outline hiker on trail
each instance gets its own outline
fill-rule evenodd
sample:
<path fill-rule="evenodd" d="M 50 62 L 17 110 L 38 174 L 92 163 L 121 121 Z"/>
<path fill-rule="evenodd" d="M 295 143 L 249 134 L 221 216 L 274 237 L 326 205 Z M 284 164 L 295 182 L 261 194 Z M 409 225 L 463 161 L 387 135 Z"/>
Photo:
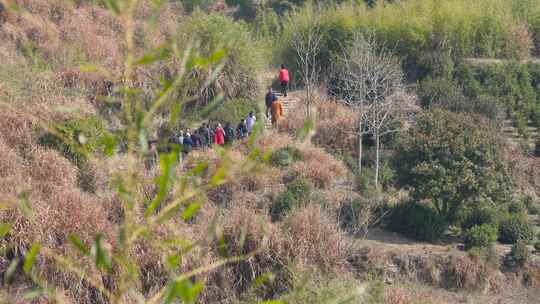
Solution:
<path fill-rule="evenodd" d="M 184 136 L 183 140 L 182 149 L 183 154 L 185 155 L 189 154 L 192 150 L 193 146 L 193 141 L 191 137 L 191 135 L 188 130 Z"/>
<path fill-rule="evenodd" d="M 225 132 L 221 125 L 221 124 L 218 123 L 216 130 L 215 128 L 214 137 L 214 144 L 220 145 L 224 145 L 225 143 Z"/>
<path fill-rule="evenodd" d="M 271 107 L 272 121 L 272 125 L 275 126 L 277 126 L 276 125 L 283 115 L 283 107 L 282 103 L 279 99 L 274 102 L 273 103 Z"/>
<path fill-rule="evenodd" d="M 185 131 L 181 130 L 180 131 L 177 141 L 178 140 L 177 142 L 180 144 L 183 144 L 184 138 L 184 132 Z"/>
<path fill-rule="evenodd" d="M 225 132 L 225 144 L 227 145 L 231 145 L 235 138 L 235 132 L 230 123 L 227 123 L 224 130 Z"/>
<path fill-rule="evenodd" d="M 269 86 L 268 91 L 265 97 L 266 111 L 266 117 L 269 117 L 269 111 L 273 102 L 277 100 L 277 98 L 273 91 L 272 87 L 270 87 Z"/>
<path fill-rule="evenodd" d="M 287 97 L 287 89 L 289 82 L 290 78 L 289 77 L 289 73 L 284 64 L 282 64 L 279 73 L 279 79 L 281 86 L 283 96 Z"/>
<path fill-rule="evenodd" d="M 254 126 L 256 122 L 256 117 L 253 112 L 250 112 L 247 119 L 246 123 L 247 125 L 247 129 L 248 135 L 251 135 L 253 131 Z"/>
<path fill-rule="evenodd" d="M 199 129 L 197 131 L 198 134 L 201 139 L 203 149 L 204 148 L 206 148 L 210 146 L 213 139 L 213 137 L 209 128 L 208 127 L 207 123 L 203 123 Z"/>
<path fill-rule="evenodd" d="M 239 124 L 237 128 L 237 134 L 238 138 L 243 138 L 247 136 L 248 135 L 248 131 L 247 124 L 245 119 L 242 119 Z"/>
<path fill-rule="evenodd" d="M 193 148 L 198 148 L 203 146 L 203 140 L 201 136 L 196 131 L 193 133 L 191 133 L 191 138 L 193 142 Z"/>

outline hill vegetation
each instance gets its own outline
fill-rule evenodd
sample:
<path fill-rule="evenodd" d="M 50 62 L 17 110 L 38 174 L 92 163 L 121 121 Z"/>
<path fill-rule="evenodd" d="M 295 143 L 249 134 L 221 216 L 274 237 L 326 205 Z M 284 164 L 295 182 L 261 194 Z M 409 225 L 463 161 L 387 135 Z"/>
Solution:
<path fill-rule="evenodd" d="M 540 2 L 529 0 L 430 1 L 274 1 L 18 0 L 0 0 L 0 276 L 0 303 L 460 303 L 464 301 L 494 303 L 537 303 L 540 281 L 540 63 Z M 195 130 L 203 122 L 236 124 L 253 111 L 258 117 L 253 134 L 227 145 L 187 151 L 172 140 L 182 130 Z M 267 86 L 279 87 L 275 76 L 280 63 L 289 68 L 292 80 L 286 116 L 274 127 L 266 126 L 263 101 Z"/>

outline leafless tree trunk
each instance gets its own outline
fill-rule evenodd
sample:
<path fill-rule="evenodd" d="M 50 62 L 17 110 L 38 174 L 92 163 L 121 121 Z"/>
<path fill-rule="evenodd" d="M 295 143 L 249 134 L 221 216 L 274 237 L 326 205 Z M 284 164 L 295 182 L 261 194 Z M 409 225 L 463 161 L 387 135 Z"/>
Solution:
<path fill-rule="evenodd" d="M 315 89 L 319 80 L 320 71 L 320 67 L 318 64 L 318 56 L 320 51 L 322 34 L 320 28 L 318 25 L 318 16 L 313 16 L 314 20 L 310 27 L 306 28 L 299 26 L 297 28 L 293 35 L 293 47 L 296 54 L 297 63 L 300 68 L 300 75 L 305 87 L 305 98 L 306 114 L 308 118 L 311 117 L 311 107 L 313 102 Z"/>
<path fill-rule="evenodd" d="M 359 34 L 355 37 L 350 45 L 346 48 L 336 76 L 341 86 L 340 88 L 344 103 L 356 109 L 359 113 L 359 153 L 358 157 L 359 173 L 361 173 L 362 143 L 361 139 L 364 133 L 372 134 L 375 138 L 376 154 L 374 183 L 378 187 L 379 182 L 380 154 L 380 137 L 400 129 L 401 124 L 396 122 L 406 116 L 411 105 L 406 98 L 400 98 L 405 96 L 403 81 L 403 73 L 398 61 L 384 45 L 377 45 L 373 35 L 365 37 Z"/>
<path fill-rule="evenodd" d="M 362 121 L 362 120 L 359 121 L 359 125 L 358 140 L 358 175 L 361 175 L 362 171 L 362 164 L 363 146 L 363 132 L 361 131 L 363 126 Z"/>

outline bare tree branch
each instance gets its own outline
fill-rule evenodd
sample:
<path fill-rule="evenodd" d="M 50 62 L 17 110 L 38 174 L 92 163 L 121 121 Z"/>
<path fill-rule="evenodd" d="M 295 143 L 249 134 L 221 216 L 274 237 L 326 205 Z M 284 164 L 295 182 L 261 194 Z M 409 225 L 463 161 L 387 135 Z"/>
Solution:
<path fill-rule="evenodd" d="M 374 34 L 367 35 L 357 34 L 345 49 L 336 72 L 337 89 L 343 103 L 357 110 L 359 117 L 359 128 L 358 132 L 359 150 L 358 168 L 360 172 L 361 168 L 362 138 L 363 134 L 371 134 L 375 137 L 376 147 L 375 185 L 378 185 L 380 155 L 380 136 L 396 132 L 403 127 L 402 121 L 410 119 L 407 113 L 414 110 L 414 101 L 405 93 L 404 76 L 398 60 L 384 44 L 377 44 Z"/>

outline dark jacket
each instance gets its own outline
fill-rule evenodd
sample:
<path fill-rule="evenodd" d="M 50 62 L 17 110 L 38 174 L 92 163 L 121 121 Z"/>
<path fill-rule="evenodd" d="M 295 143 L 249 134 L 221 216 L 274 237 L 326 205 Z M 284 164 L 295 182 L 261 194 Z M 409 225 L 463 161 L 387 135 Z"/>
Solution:
<path fill-rule="evenodd" d="M 193 143 L 193 148 L 197 148 L 202 146 L 203 144 L 203 137 L 196 133 L 192 133 L 194 134 L 191 134 L 191 139 Z"/>
<path fill-rule="evenodd" d="M 202 144 L 206 146 L 208 146 L 212 143 L 213 139 L 213 135 L 211 133 L 210 129 L 201 126 L 197 131 L 198 134 L 201 138 Z"/>
<path fill-rule="evenodd" d="M 265 99 L 265 103 L 267 108 L 270 108 L 273 102 L 278 99 L 277 98 L 276 95 L 272 92 L 268 92 L 266 95 Z"/>
<path fill-rule="evenodd" d="M 229 126 L 230 127 L 225 127 L 225 143 L 230 143 L 234 140 L 235 136 L 235 132 L 233 128 Z"/>
<path fill-rule="evenodd" d="M 193 141 L 191 137 L 189 136 L 185 136 L 183 141 L 182 152 L 186 153 L 186 154 L 192 151 L 193 143 Z"/>
<path fill-rule="evenodd" d="M 242 138 L 247 136 L 248 134 L 247 125 L 244 123 L 242 122 L 238 124 L 237 130 L 237 134 L 238 138 Z"/>

